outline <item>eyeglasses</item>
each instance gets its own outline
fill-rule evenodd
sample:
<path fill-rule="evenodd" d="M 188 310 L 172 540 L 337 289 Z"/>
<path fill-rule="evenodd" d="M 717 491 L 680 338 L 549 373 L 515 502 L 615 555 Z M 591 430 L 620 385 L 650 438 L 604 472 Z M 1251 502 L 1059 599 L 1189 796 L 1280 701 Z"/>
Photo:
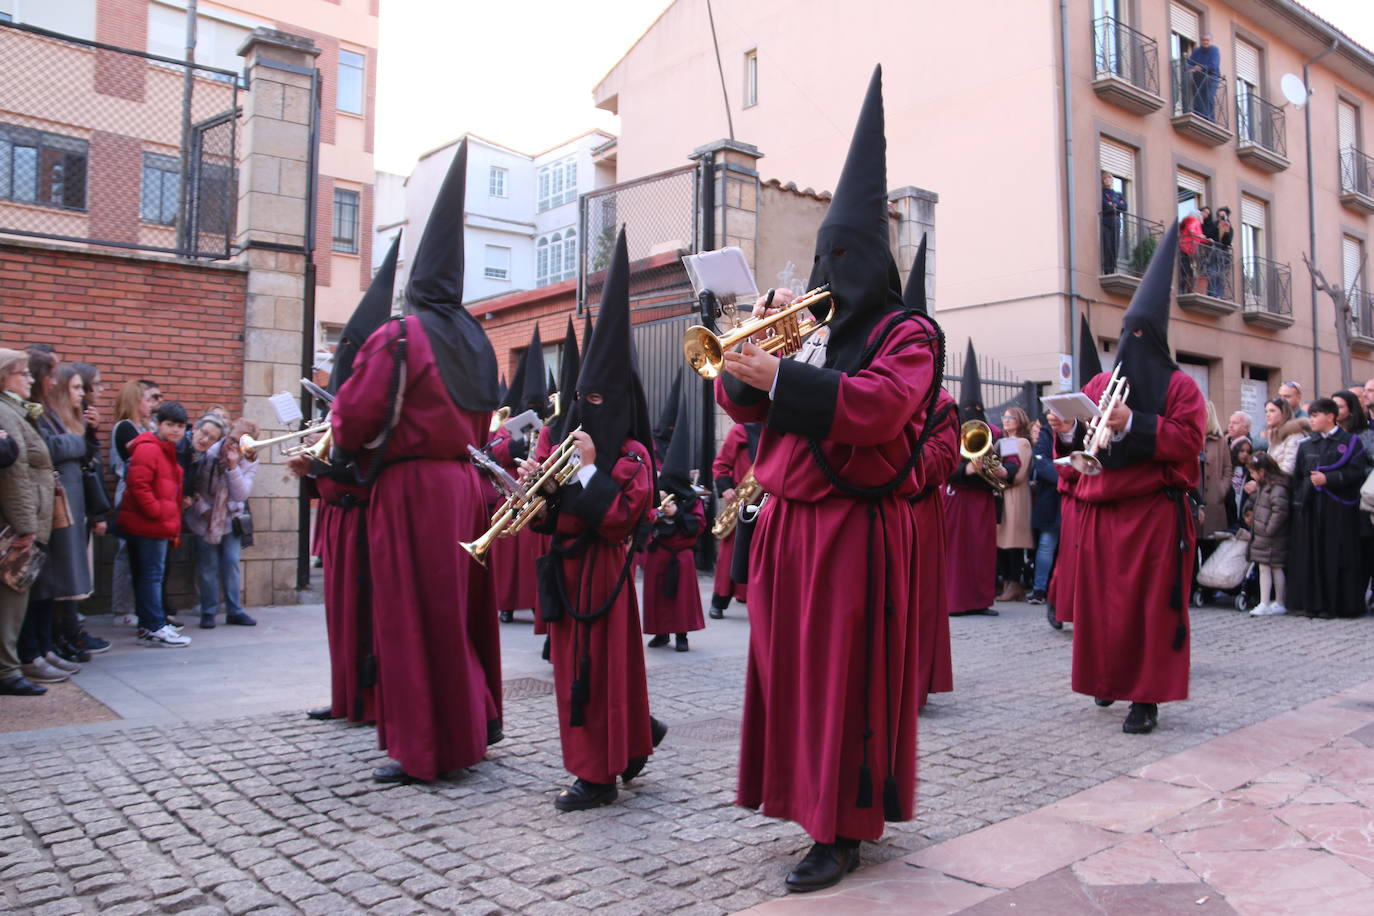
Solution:
<path fill-rule="evenodd" d="M 150 398 L 154 401 L 160 402 L 164 399 L 162 393 L 151 393 Z"/>
<path fill-rule="evenodd" d="M 32 372 L 27 368 L 14 370 L 7 375 L 33 378 Z"/>

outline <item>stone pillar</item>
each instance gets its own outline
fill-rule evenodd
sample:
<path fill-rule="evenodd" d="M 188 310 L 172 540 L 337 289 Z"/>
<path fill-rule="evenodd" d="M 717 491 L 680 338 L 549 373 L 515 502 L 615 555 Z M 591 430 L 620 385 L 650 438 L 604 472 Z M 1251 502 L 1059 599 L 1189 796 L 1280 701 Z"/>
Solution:
<path fill-rule="evenodd" d="M 263 27 L 249 34 L 238 53 L 246 59 L 249 87 L 240 134 L 242 146 L 238 211 L 238 244 L 249 269 L 244 334 L 244 413 L 261 427 L 263 438 L 284 432 L 267 397 L 283 390 L 299 397 L 302 348 L 307 345 L 303 324 L 310 145 L 311 93 L 317 47 L 308 39 Z M 287 472 L 279 448 L 273 447 L 258 454 L 259 466 L 250 503 L 255 529 L 255 545 L 242 553 L 245 605 L 295 604 L 298 515 L 298 481 Z"/>
<path fill-rule="evenodd" d="M 928 308 L 933 312 L 935 306 L 934 289 L 936 243 L 934 209 L 939 197 L 937 193 L 912 186 L 906 186 L 889 192 L 889 199 L 899 214 L 897 229 L 896 249 L 898 265 L 904 283 L 914 261 L 923 232 L 927 239 L 926 284 Z"/>
<path fill-rule="evenodd" d="M 714 244 L 706 243 L 703 247 L 717 248 L 735 246 L 741 248 L 751 267 L 755 267 L 755 245 L 758 229 L 758 194 L 759 176 L 756 164 L 763 154 L 754 145 L 727 139 L 721 139 L 695 149 L 688 158 L 702 162 L 708 154 L 713 154 L 714 209 L 713 213 L 715 238 Z"/>

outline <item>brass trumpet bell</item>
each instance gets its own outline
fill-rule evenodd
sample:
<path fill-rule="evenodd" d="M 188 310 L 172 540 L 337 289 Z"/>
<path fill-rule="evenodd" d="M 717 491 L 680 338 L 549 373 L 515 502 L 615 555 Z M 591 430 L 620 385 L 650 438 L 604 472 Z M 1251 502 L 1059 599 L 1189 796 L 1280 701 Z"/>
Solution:
<path fill-rule="evenodd" d="M 723 354 L 746 340 L 767 332 L 756 344 L 767 353 L 782 356 L 790 355 L 800 349 L 805 338 L 830 322 L 834 318 L 835 304 L 827 284 L 806 293 L 776 313 L 747 321 L 723 336 L 719 336 L 703 326 L 692 326 L 684 333 L 683 352 L 690 366 L 704 379 L 713 380 L 719 376 L 723 368 Z M 830 309 L 825 319 L 817 321 L 806 309 L 825 299 L 830 299 Z"/>
<path fill-rule="evenodd" d="M 299 438 L 330 433 L 332 426 L 328 421 L 305 429 L 299 430 L 263 440 L 255 439 L 249 434 L 242 435 L 239 440 L 240 449 L 247 454 L 251 454 L 265 447 Z M 319 447 L 319 442 L 314 446 L 301 448 L 287 454 L 302 454 L 311 449 Z M 321 442 L 333 437 L 325 436 Z"/>
<path fill-rule="evenodd" d="M 1003 491 L 1009 486 L 1008 481 L 997 477 L 993 472 L 1002 466 L 1001 458 L 993 450 L 993 436 L 990 426 L 984 421 L 973 419 L 962 423 L 960 430 L 960 454 L 965 460 L 975 463 L 979 476 L 999 492 Z"/>

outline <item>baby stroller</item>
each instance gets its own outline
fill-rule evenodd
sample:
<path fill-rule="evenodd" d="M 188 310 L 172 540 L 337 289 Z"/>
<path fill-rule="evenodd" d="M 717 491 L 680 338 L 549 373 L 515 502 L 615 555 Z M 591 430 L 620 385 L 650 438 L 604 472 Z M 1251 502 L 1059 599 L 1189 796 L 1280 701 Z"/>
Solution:
<path fill-rule="evenodd" d="M 1199 588 L 1212 589 L 1234 597 L 1234 603 L 1237 610 L 1247 612 L 1260 603 L 1258 570 L 1256 564 L 1249 562 L 1247 556 L 1250 534 L 1247 529 L 1241 529 L 1233 536 L 1222 540 L 1198 571 L 1197 582 Z"/>

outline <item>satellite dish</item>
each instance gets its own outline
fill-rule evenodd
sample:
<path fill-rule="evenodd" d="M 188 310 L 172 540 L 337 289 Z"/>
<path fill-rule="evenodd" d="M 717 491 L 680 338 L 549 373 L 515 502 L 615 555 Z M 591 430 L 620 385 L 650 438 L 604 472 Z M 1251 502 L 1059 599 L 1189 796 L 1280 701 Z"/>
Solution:
<path fill-rule="evenodd" d="M 1288 73 L 1281 78 L 1280 87 L 1283 94 L 1287 101 L 1300 109 L 1307 102 L 1309 94 L 1301 77 L 1292 73 Z"/>

